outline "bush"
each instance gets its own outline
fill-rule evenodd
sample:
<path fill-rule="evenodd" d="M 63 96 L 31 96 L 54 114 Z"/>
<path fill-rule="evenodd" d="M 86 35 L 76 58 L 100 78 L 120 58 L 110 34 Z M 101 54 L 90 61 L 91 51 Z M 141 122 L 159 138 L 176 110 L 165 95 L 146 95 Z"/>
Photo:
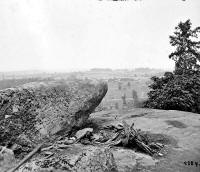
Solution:
<path fill-rule="evenodd" d="M 170 110 L 168 109 L 176 110 L 180 110 L 193 112 L 200 113 L 200 74 L 196 72 L 190 73 L 191 74 L 177 75 L 175 74 L 170 72 L 166 72 L 163 77 L 159 78 L 160 77 L 153 77 L 150 79 L 154 82 L 149 86 L 151 90 L 148 94 L 149 99 L 145 102 L 145 107 Z"/>

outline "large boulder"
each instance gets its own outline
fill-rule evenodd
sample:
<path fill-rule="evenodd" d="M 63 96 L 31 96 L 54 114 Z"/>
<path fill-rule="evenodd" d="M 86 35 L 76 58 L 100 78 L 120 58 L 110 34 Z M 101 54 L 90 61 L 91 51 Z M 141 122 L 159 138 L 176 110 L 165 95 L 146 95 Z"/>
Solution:
<path fill-rule="evenodd" d="M 51 138 L 56 135 L 63 132 L 67 133 L 74 127 L 79 127 L 86 121 L 90 114 L 99 104 L 105 95 L 107 91 L 107 84 L 102 82 L 92 82 L 78 80 L 74 81 L 57 81 L 37 82 L 26 84 L 22 86 L 14 88 L 5 89 L 0 91 L 0 145 L 6 145 L 11 143 L 15 143 L 20 140 L 20 142 L 25 142 L 29 141 L 35 144 L 39 143 L 45 139 L 43 138 Z"/>

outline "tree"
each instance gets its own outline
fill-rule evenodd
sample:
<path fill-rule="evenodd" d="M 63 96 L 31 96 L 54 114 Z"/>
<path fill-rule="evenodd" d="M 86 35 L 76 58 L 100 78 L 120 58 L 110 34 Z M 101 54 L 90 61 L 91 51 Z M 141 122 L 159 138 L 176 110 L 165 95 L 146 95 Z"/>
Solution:
<path fill-rule="evenodd" d="M 174 36 L 170 36 L 170 44 L 177 49 L 168 56 L 175 61 L 175 72 L 167 72 L 161 77 L 157 77 L 155 76 L 150 79 L 154 82 L 148 87 L 151 89 L 148 95 L 148 99 L 145 103 L 145 107 L 161 109 L 168 109 L 188 111 L 200 113 L 200 63 L 199 65 L 200 59 L 200 55 L 199 51 L 200 45 L 200 41 L 196 41 L 195 39 L 199 39 L 197 33 L 200 32 L 200 26 L 192 30 L 191 25 L 190 19 L 185 22 L 180 22 L 175 29 Z"/>
<path fill-rule="evenodd" d="M 196 27 L 195 29 L 192 29 L 191 26 L 192 25 L 190 20 L 185 21 L 187 22 L 180 22 L 176 28 L 175 26 L 175 30 L 174 35 L 170 36 L 170 44 L 176 48 L 174 52 L 172 52 L 169 56 L 169 58 L 174 60 L 175 62 L 175 72 L 176 74 L 180 74 L 191 71 L 199 71 L 200 69 L 200 53 L 198 49 L 200 48 L 200 41 L 197 40 L 198 36 L 198 34 L 200 31 L 200 27 Z"/>
<path fill-rule="evenodd" d="M 126 102 L 126 94 L 124 93 L 125 94 L 121 97 L 122 99 L 123 105 L 124 105 L 128 104 Z"/>
<path fill-rule="evenodd" d="M 132 96 L 134 103 L 135 108 L 136 107 L 138 103 L 138 96 L 136 91 L 134 90 L 132 90 Z"/>

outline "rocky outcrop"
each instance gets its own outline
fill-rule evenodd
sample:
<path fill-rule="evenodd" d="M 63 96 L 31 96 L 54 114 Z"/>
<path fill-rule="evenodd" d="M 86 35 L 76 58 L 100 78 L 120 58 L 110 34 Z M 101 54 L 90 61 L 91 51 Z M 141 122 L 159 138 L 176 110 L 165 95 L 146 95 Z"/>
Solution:
<path fill-rule="evenodd" d="M 84 146 L 80 144 L 76 144 L 71 147 L 70 147 L 66 150 L 60 151 L 56 151 L 56 155 L 50 158 L 41 157 L 37 157 L 30 162 L 23 165 L 18 171 L 19 172 L 36 172 L 47 171 L 51 169 L 53 172 L 57 172 L 59 170 L 67 171 L 72 172 L 117 172 L 117 166 L 114 160 L 113 154 L 111 152 L 109 148 L 101 147 L 88 146 Z"/>
<path fill-rule="evenodd" d="M 20 145 L 25 144 L 28 142 L 36 144 L 40 142 L 45 138 L 49 138 L 53 139 L 52 135 L 53 136 L 60 133 L 65 132 L 65 134 L 70 131 L 74 127 L 78 127 L 82 125 L 88 118 L 90 113 L 98 106 L 102 99 L 105 95 L 107 91 L 107 84 L 98 82 L 94 83 L 83 81 L 78 80 L 66 82 L 54 81 L 42 82 L 38 83 L 36 82 L 27 84 L 19 87 L 2 90 L 0 92 L 0 145 L 12 144 L 14 142 L 21 142 Z"/>

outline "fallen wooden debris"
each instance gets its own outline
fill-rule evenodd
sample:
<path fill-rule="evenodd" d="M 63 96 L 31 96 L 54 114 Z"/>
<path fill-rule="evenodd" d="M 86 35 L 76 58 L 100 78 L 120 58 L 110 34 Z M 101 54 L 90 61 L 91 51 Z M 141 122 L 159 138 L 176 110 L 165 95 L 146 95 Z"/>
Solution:
<path fill-rule="evenodd" d="M 124 121 L 121 122 L 123 123 L 117 123 L 109 125 L 103 126 L 104 130 L 102 130 L 97 133 L 93 133 L 93 129 L 91 128 L 85 128 L 76 132 L 75 136 L 76 140 L 76 141 L 72 143 L 78 143 L 78 142 L 85 145 L 103 145 L 111 147 L 116 146 L 120 146 L 130 148 L 135 148 L 148 154 L 152 156 L 152 155 L 156 153 L 161 156 L 162 155 L 157 153 L 163 148 L 163 144 L 148 141 L 147 136 L 143 134 L 142 134 L 141 130 L 134 129 L 134 122 L 130 125 L 128 124 Z M 64 149 L 68 147 L 63 145 L 63 141 L 59 141 L 58 148 Z M 112 135 L 108 136 L 104 133 L 112 133 L 110 134 Z M 69 140 L 67 137 L 65 140 Z"/>
<path fill-rule="evenodd" d="M 104 129 L 107 130 L 112 131 L 113 134 L 112 134 L 111 138 L 106 141 L 103 141 L 103 139 L 97 139 L 96 140 L 97 136 L 90 138 L 97 144 L 111 146 L 109 147 L 115 146 L 119 146 L 131 148 L 135 148 L 141 150 L 146 153 L 150 155 L 152 155 L 159 152 L 163 147 L 163 145 L 159 143 L 151 142 L 149 142 L 145 135 L 144 136 L 141 132 L 141 130 L 138 130 L 134 129 L 134 123 L 131 124 L 133 125 L 129 125 L 124 121 L 121 122 L 123 123 L 118 123 L 104 126 Z"/>
<path fill-rule="evenodd" d="M 134 122 L 131 126 L 129 125 L 124 121 L 122 121 L 123 125 L 123 129 L 118 135 L 119 138 L 118 139 L 114 138 L 116 139 L 116 143 L 113 145 L 119 145 L 119 143 L 121 143 L 123 147 L 138 148 L 145 152 L 146 153 L 150 155 L 154 155 L 153 154 L 158 152 L 162 147 L 160 144 L 154 143 L 147 143 L 147 144 L 143 141 L 143 137 L 145 137 L 141 135 L 140 130 L 136 130 L 133 128 L 134 124 Z M 121 142 L 119 141 L 120 139 L 121 141 Z"/>
<path fill-rule="evenodd" d="M 60 150 L 70 148 L 74 144 L 79 142 L 80 143 L 86 145 L 99 145 L 111 147 L 116 146 L 120 146 L 130 148 L 138 149 L 152 156 L 156 153 L 159 156 L 163 156 L 163 154 L 159 152 L 164 146 L 163 144 L 150 141 L 146 138 L 147 136 L 143 134 L 142 134 L 141 130 L 134 129 L 134 124 L 133 122 L 131 126 L 124 121 L 121 123 L 114 124 L 108 125 L 103 128 L 106 130 L 101 130 L 97 133 L 93 133 L 93 128 L 85 128 L 76 132 L 74 137 L 68 137 L 60 139 L 56 141 L 47 147 L 44 147 L 44 143 L 43 143 L 39 145 L 29 154 L 14 168 L 7 172 L 14 172 L 21 166 L 29 160 L 39 151 L 44 152 L 45 158 L 45 159 L 49 159 L 50 157 L 54 155 L 55 154 L 49 150 L 54 149 Z"/>
<path fill-rule="evenodd" d="M 53 148 L 53 145 L 52 145 L 48 147 L 46 147 L 41 149 L 41 152 L 46 151 L 47 151 Z"/>
<path fill-rule="evenodd" d="M 42 143 L 40 144 L 31 152 L 21 161 L 19 163 L 17 166 L 7 172 L 14 172 L 25 163 L 34 156 L 37 152 L 41 150 L 41 149 L 44 144 L 45 143 Z"/>
<path fill-rule="evenodd" d="M 104 126 L 103 128 L 106 129 L 116 130 L 116 131 L 124 129 L 123 128 L 123 124 L 119 123 L 115 123 L 113 124 Z"/>

